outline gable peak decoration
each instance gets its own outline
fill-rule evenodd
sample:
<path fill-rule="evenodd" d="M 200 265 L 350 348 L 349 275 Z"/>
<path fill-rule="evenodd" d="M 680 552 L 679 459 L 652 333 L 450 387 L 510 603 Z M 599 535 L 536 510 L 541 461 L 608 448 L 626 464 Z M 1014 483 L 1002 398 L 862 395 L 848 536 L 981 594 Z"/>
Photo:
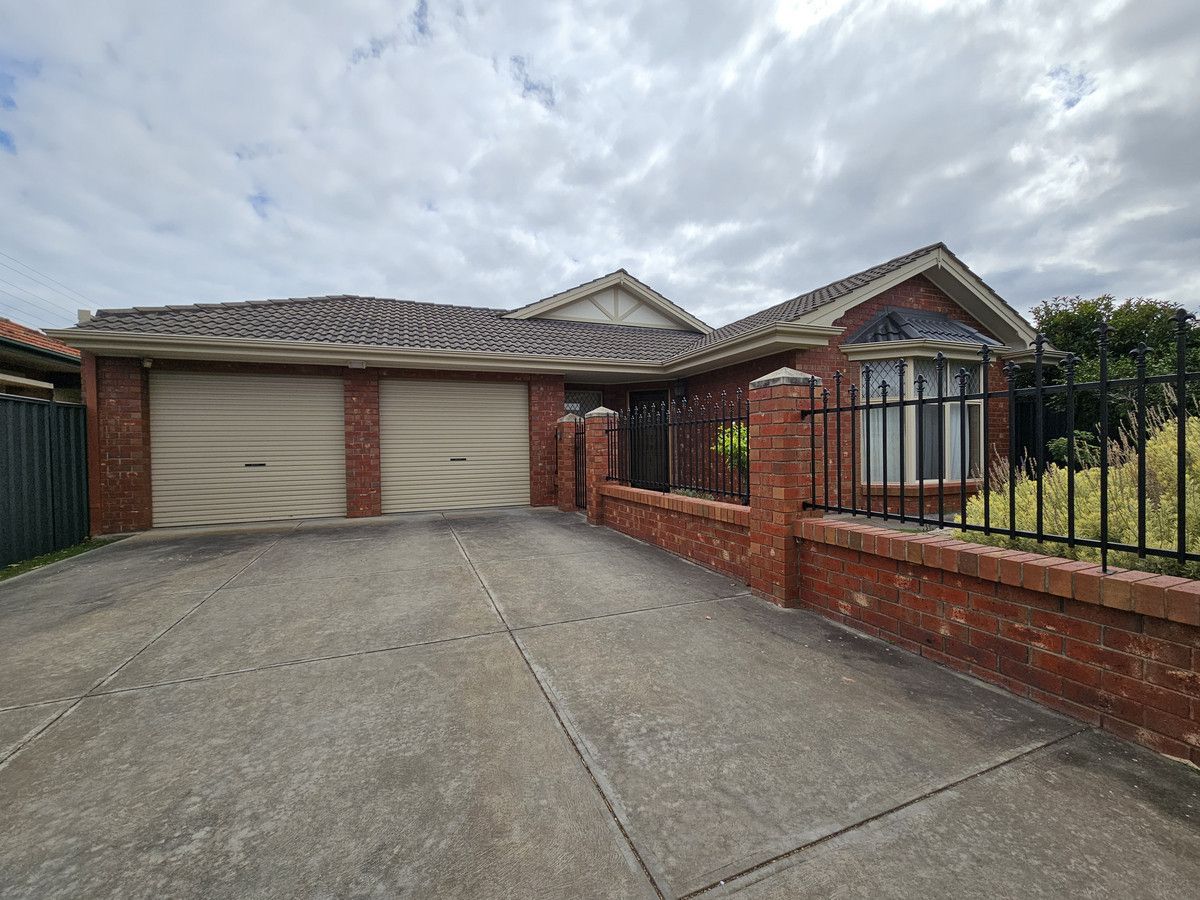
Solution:
<path fill-rule="evenodd" d="M 507 313 L 505 317 L 519 319 L 541 318 L 614 325 L 691 331 L 707 334 L 713 329 L 634 277 L 622 268 L 614 272 Z"/>

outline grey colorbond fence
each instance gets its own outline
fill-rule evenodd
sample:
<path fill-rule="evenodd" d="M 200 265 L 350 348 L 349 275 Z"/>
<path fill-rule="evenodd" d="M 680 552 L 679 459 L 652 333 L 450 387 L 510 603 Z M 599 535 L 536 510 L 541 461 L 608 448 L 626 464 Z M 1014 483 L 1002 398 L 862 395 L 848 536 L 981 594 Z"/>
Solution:
<path fill-rule="evenodd" d="M 0 566 L 74 545 L 86 538 L 89 532 L 87 495 L 85 409 L 80 405 L 0 395 Z"/>

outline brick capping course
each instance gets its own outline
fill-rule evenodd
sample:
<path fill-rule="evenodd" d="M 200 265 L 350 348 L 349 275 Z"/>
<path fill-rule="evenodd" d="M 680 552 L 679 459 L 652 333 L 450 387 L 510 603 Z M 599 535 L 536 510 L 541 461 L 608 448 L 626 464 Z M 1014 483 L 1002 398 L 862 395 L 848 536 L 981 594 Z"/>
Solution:
<path fill-rule="evenodd" d="M 1200 765 L 1200 582 L 1116 568 L 1104 575 L 1096 564 L 974 544 L 944 535 L 905 533 L 865 523 L 826 519 L 807 519 L 796 522 L 800 604 L 825 616 L 1155 750 Z"/>
<path fill-rule="evenodd" d="M 749 507 L 738 504 L 659 492 L 612 483 L 604 483 L 599 492 L 606 497 L 621 499 L 659 509 L 669 510 L 749 528 Z"/>
<path fill-rule="evenodd" d="M 903 532 L 862 523 L 823 519 L 807 519 L 797 522 L 797 538 L 834 545 L 1020 587 L 1082 602 L 1163 618 L 1186 625 L 1200 626 L 1200 581 L 1113 567 L 1105 575 L 1098 564 L 975 544 L 941 535 Z M 980 562 L 984 556 L 999 560 L 999 567 Z M 997 551 L 1012 554 L 997 558 Z"/>

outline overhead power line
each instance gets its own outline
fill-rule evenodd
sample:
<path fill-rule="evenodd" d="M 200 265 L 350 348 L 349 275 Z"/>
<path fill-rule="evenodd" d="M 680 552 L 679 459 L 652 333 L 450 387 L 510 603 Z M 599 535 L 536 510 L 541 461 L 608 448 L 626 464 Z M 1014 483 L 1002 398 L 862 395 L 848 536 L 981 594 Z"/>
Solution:
<path fill-rule="evenodd" d="M 72 306 L 63 305 L 62 301 L 47 298 L 28 288 L 17 284 L 0 277 L 0 284 L 5 284 L 18 290 L 51 308 L 75 314 L 78 311 Z"/>
<path fill-rule="evenodd" d="M 68 318 L 66 314 L 57 310 L 47 311 L 34 306 L 21 298 L 14 295 L 7 291 L 0 289 L 0 293 L 6 294 L 18 303 L 22 304 L 26 309 L 30 311 L 40 319 L 45 319 L 49 316 L 53 316 L 57 318 Z M 10 311 L 23 316 L 28 316 L 29 312 L 21 312 L 14 306 L 12 301 L 7 301 L 0 299 L 0 305 L 7 307 Z"/>
<path fill-rule="evenodd" d="M 43 283 L 43 286 L 47 287 L 59 293 L 68 292 L 73 295 L 78 300 L 71 300 L 72 304 L 80 300 L 95 307 L 95 303 L 83 294 L 74 289 L 69 287 L 51 276 L 16 258 L 0 250 L 0 256 L 13 262 L 48 280 L 62 290 Z M 13 267 L 3 263 L 0 264 L 8 268 L 18 272 Z M 35 281 L 39 280 L 28 275 L 24 275 Z"/>

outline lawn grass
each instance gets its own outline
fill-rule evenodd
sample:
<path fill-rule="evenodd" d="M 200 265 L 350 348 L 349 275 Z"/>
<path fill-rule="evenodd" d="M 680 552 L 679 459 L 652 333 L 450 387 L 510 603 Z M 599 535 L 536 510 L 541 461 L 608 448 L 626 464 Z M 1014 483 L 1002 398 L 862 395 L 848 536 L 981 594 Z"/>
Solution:
<path fill-rule="evenodd" d="M 101 538 L 99 539 L 89 539 L 67 548 L 13 563 L 0 569 L 0 582 L 51 563 L 70 558 L 111 543 L 120 538 Z"/>

